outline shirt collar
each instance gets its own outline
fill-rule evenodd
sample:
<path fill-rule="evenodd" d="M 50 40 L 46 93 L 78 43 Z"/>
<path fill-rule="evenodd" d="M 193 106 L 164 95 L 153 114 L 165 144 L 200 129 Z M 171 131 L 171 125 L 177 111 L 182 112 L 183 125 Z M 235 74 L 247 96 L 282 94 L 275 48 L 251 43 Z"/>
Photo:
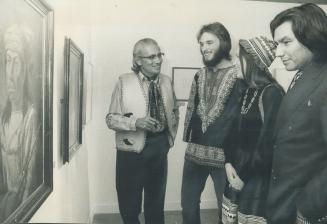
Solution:
<path fill-rule="evenodd" d="M 142 80 L 142 82 L 150 82 L 150 80 L 140 71 L 137 75 L 139 76 L 140 80 Z M 159 80 L 159 75 L 153 80 L 155 84 L 158 84 Z"/>
<path fill-rule="evenodd" d="M 215 67 L 206 67 L 207 71 L 209 72 L 209 71 L 213 73 L 218 73 L 218 72 L 223 70 L 225 69 L 229 69 L 237 65 L 236 63 L 232 63 L 232 64 L 222 67 L 217 67 L 219 68 Z"/>

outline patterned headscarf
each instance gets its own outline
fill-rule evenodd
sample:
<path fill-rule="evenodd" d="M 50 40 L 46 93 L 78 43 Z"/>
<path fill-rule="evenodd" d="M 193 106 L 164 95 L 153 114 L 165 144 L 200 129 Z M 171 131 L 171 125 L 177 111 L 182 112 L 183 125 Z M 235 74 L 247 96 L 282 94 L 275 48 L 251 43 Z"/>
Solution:
<path fill-rule="evenodd" d="M 254 59 L 255 64 L 261 69 L 269 73 L 268 67 L 271 65 L 275 58 L 275 52 L 277 45 L 275 42 L 263 36 L 258 36 L 260 37 L 256 37 L 249 39 L 240 39 L 239 43 L 241 47 L 243 47 L 246 52 L 251 55 Z"/>

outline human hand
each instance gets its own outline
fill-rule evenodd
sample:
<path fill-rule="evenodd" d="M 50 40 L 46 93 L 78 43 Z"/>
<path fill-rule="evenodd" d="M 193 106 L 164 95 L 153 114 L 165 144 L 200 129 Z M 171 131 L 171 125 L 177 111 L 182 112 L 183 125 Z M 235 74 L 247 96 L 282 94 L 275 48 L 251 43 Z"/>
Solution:
<path fill-rule="evenodd" d="M 243 187 L 244 186 L 244 182 L 241 180 L 236 171 L 232 165 L 231 163 L 226 163 L 225 166 L 226 173 L 228 181 L 233 188 L 240 191 Z"/>
<path fill-rule="evenodd" d="M 140 118 L 137 119 L 135 124 L 136 128 L 141 130 L 155 132 L 156 128 L 159 124 L 159 121 L 151 117 L 147 116 L 146 117 Z"/>

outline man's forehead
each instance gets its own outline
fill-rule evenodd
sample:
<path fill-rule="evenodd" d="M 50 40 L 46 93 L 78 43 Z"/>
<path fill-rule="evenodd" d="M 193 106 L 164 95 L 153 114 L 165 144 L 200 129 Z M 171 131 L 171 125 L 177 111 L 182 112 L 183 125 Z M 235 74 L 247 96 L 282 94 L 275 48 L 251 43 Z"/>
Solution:
<path fill-rule="evenodd" d="M 158 45 L 151 43 L 147 43 L 149 44 L 144 44 L 144 45 L 141 49 L 141 53 L 156 53 L 160 51 L 160 49 Z"/>
<path fill-rule="evenodd" d="M 286 21 L 276 28 L 274 32 L 274 40 L 277 41 L 282 41 L 288 38 L 294 38 L 295 36 L 292 29 L 292 22 L 288 21 Z"/>
<path fill-rule="evenodd" d="M 217 36 L 212 33 L 208 32 L 204 32 L 201 36 L 199 40 L 199 42 L 203 42 L 212 41 L 219 40 Z"/>

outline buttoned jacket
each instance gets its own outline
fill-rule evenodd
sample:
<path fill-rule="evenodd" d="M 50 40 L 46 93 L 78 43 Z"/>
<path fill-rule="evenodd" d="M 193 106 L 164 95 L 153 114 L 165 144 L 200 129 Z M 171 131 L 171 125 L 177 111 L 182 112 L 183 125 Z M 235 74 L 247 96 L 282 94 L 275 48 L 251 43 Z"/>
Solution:
<path fill-rule="evenodd" d="M 297 214 L 301 214 L 312 223 L 326 223 L 327 211 L 327 63 L 322 64 L 312 63 L 303 70 L 303 74 L 292 89 L 283 98 L 278 114 L 276 122 L 274 138 L 274 152 L 269 194 L 267 204 L 267 210 L 269 223 L 276 224 L 293 224 L 298 217 Z"/>

